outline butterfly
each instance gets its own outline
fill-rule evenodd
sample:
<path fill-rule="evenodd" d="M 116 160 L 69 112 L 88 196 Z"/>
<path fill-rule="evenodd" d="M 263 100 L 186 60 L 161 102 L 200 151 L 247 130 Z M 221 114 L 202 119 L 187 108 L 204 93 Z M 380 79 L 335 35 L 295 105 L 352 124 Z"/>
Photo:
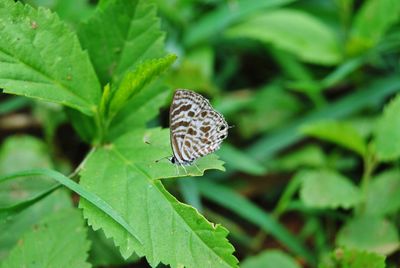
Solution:
<path fill-rule="evenodd" d="M 169 119 L 170 123 L 170 139 L 173 155 L 169 160 L 174 164 L 184 167 L 192 164 L 197 159 L 218 150 L 223 140 L 227 137 L 229 127 L 223 116 L 213 108 L 208 100 L 201 95 L 192 91 L 183 89 L 177 89 L 174 94 L 172 103 L 170 109 Z"/>

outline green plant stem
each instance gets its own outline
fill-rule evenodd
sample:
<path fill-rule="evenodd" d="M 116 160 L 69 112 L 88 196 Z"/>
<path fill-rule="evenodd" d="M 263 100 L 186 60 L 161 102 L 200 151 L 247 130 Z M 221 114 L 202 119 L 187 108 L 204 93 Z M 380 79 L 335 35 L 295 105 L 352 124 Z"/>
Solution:
<path fill-rule="evenodd" d="M 371 177 L 376 167 L 377 163 L 376 159 L 374 154 L 370 153 L 367 152 L 367 153 L 363 160 L 364 164 L 364 169 L 362 177 L 360 186 L 362 195 L 362 199 L 359 205 L 356 209 L 356 214 L 358 215 L 362 214 L 365 210 L 366 203 L 368 199 L 369 186 Z"/>
<path fill-rule="evenodd" d="M 95 147 L 102 144 L 105 141 L 106 135 L 107 126 L 105 122 L 104 115 L 98 110 L 100 109 L 96 109 L 95 115 L 94 120 L 95 118 L 95 122 L 97 129 L 97 136 L 96 136 L 94 141 L 93 144 Z"/>

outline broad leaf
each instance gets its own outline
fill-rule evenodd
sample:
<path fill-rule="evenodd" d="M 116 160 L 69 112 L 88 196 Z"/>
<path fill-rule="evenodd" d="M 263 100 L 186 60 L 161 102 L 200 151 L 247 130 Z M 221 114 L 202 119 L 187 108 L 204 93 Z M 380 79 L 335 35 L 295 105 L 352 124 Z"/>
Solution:
<path fill-rule="evenodd" d="M 322 261 L 318 267 L 321 268 L 386 268 L 385 261 L 385 256 L 380 255 L 372 252 L 362 251 L 353 249 L 339 248 L 334 251 L 330 256 Z"/>
<path fill-rule="evenodd" d="M 347 49 L 350 54 L 357 54 L 366 50 L 376 45 L 388 29 L 399 20 L 400 14 L 400 2 L 395 0 L 369 0 L 364 2 L 361 8 L 356 15 L 350 33 L 350 37 L 347 45 Z"/>
<path fill-rule="evenodd" d="M 72 207 L 72 205 L 69 194 L 64 190 L 60 189 L 32 205 L 27 209 L 12 214 L 6 213 L 0 213 L 0 260 L 4 259 L 12 248 L 26 231 L 31 228 L 35 224 L 48 215 L 63 209 Z"/>
<path fill-rule="evenodd" d="M 145 255 L 149 263 L 154 267 L 160 262 L 176 267 L 182 266 L 189 267 L 236 267 L 237 260 L 232 254 L 233 248 L 226 239 L 228 231 L 219 225 L 212 225 L 193 208 L 180 202 L 167 192 L 161 183 L 157 178 L 173 177 L 177 175 L 177 171 L 173 165 L 167 161 L 155 163 L 156 160 L 171 153 L 167 130 L 154 129 L 150 130 L 139 130 L 122 136 L 113 143 L 97 149 L 87 160 L 81 174 L 81 185 L 100 196 L 122 215 L 135 231 L 142 244 L 133 239 L 126 230 L 109 219 L 95 207 L 82 199 L 80 205 L 84 212 L 85 217 L 95 230 L 102 228 L 107 237 L 112 237 L 124 257 L 129 257 L 134 251 L 140 256 Z M 220 161 L 216 160 L 214 154 L 199 161 L 196 166 L 202 171 L 209 168 L 222 168 Z M 189 174 L 201 175 L 196 167 L 187 167 Z M 181 169 L 180 176 L 187 174 Z"/>
<path fill-rule="evenodd" d="M 300 172 L 296 175 L 303 182 L 300 191 L 300 199 L 308 206 L 318 208 L 353 208 L 360 200 L 361 196 L 357 187 L 347 178 L 340 174 L 333 171 L 325 170 L 305 170 Z"/>
<path fill-rule="evenodd" d="M 366 155 L 366 143 L 361 135 L 356 128 L 355 128 L 350 124 L 345 122 L 333 121 L 320 121 L 305 126 L 301 129 L 304 134 L 324 140 L 335 143 L 346 148 L 355 152 L 362 156 Z"/>
<path fill-rule="evenodd" d="M 16 94 L 58 103 L 74 108 L 88 115 L 93 115 L 96 111 L 96 106 L 100 98 L 101 92 L 97 78 L 87 55 L 81 48 L 75 33 L 54 14 L 47 10 L 41 8 L 37 10 L 27 5 L 8 0 L 0 0 L 0 27 L 1 31 L 0 48 L 0 87 L 7 93 Z"/>
<path fill-rule="evenodd" d="M 368 192 L 367 199 L 365 207 L 365 213 L 373 215 L 382 215 L 391 214 L 397 212 L 400 208 L 400 171 L 396 169 L 394 170 L 390 170 L 380 174 L 372 179 L 368 188 Z"/>
<path fill-rule="evenodd" d="M 20 241 L 12 250 L 1 266 L 5 268 L 12 267 L 90 267 L 91 265 L 86 262 L 87 254 L 90 244 L 86 238 L 87 232 L 80 211 L 76 209 L 69 209 L 54 213 L 44 219 L 39 223 L 35 225 L 22 237 Z"/>
<path fill-rule="evenodd" d="M 261 268 L 259 267 L 268 268 L 277 268 L 275 267 L 284 268 L 300 268 L 300 265 L 296 263 L 294 259 L 287 254 L 279 250 L 266 250 L 258 255 L 249 257 L 244 260 L 241 264 L 241 268 Z"/>
<path fill-rule="evenodd" d="M 310 15 L 301 11 L 286 9 L 280 9 L 260 13 L 251 17 L 239 24 L 227 30 L 225 34 L 229 37 L 240 38 L 249 38 L 258 40 L 267 43 L 271 43 L 275 46 L 281 49 L 292 53 L 301 59 L 313 63 L 330 65 L 338 63 L 341 59 L 339 45 L 337 37 L 333 31 L 327 26 Z"/>
<path fill-rule="evenodd" d="M 336 245 L 354 249 L 363 250 L 375 252 L 381 254 L 388 255 L 399 249 L 399 238 L 396 227 L 390 222 L 382 218 L 365 216 L 365 217 L 354 218 L 343 227 L 339 232 L 336 239 Z"/>
<path fill-rule="evenodd" d="M 376 143 L 376 149 L 379 159 L 387 161 L 394 160 L 400 157 L 400 143 L 395 141 L 400 140 L 400 116 L 399 118 L 400 110 L 400 95 L 397 95 L 385 108 L 382 116 L 376 126 L 376 131 L 375 135 Z"/>
<path fill-rule="evenodd" d="M 160 22 L 156 15 L 156 11 L 154 6 L 143 0 L 112 0 L 110 1 L 101 1 L 94 15 L 87 23 L 83 24 L 79 32 L 79 37 L 83 47 L 89 51 L 91 59 L 101 82 L 104 85 L 112 80 L 118 80 L 124 72 L 131 68 L 139 62 L 148 59 L 161 57 L 164 53 L 164 35 L 160 30 Z"/>

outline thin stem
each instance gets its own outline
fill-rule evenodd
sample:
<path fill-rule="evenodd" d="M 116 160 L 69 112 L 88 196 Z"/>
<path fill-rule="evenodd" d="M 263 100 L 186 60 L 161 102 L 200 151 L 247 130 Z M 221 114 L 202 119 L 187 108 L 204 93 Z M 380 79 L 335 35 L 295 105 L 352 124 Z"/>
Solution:
<path fill-rule="evenodd" d="M 363 159 L 364 165 L 364 169 L 362 177 L 360 186 L 361 192 L 361 201 L 359 205 L 356 209 L 356 214 L 361 214 L 364 212 L 368 198 L 369 190 L 369 188 L 371 177 L 376 167 L 377 163 L 375 156 L 371 151 L 370 149 L 366 154 Z"/>

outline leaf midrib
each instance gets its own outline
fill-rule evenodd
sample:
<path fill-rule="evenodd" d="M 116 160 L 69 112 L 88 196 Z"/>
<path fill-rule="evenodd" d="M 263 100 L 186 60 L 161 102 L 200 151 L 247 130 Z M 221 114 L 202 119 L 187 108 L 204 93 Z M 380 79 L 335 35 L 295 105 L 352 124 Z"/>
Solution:
<path fill-rule="evenodd" d="M 119 151 L 115 145 L 116 144 L 112 144 L 112 148 L 107 151 L 112 152 L 113 152 L 115 156 L 120 159 L 129 166 L 133 168 L 143 174 L 146 178 L 148 182 L 155 186 L 155 185 L 149 174 L 136 164 L 128 159 L 120 152 Z M 195 233 L 196 237 L 215 255 L 220 259 L 224 261 L 227 265 L 227 267 L 232 267 L 229 263 L 216 252 L 212 249 L 210 247 L 190 226 L 177 210 L 176 211 L 169 201 L 165 199 L 171 208 L 180 218 L 185 224 L 187 228 L 192 232 L 189 233 Z M 165 197 L 163 193 L 157 188 L 159 187 L 155 187 L 161 196 Z"/>

